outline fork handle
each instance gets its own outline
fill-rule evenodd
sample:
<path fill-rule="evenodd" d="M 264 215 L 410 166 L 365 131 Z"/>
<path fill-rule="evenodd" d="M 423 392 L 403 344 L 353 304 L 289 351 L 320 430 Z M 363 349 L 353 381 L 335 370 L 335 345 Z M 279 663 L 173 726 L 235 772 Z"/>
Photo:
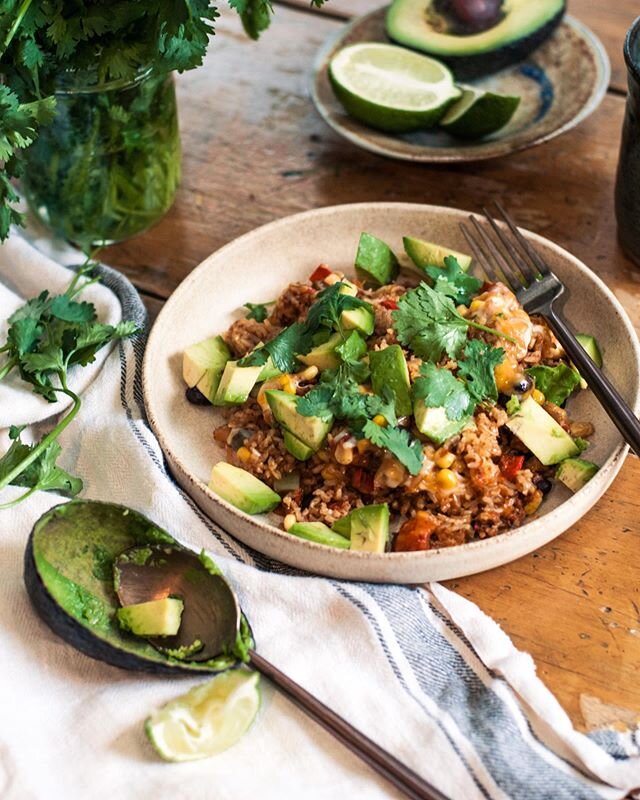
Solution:
<path fill-rule="evenodd" d="M 580 373 L 613 422 L 636 455 L 640 455 L 640 422 L 631 409 L 614 386 L 590 357 L 566 324 L 553 310 L 549 309 L 544 315 L 556 337 L 573 363 L 578 369 Z"/>

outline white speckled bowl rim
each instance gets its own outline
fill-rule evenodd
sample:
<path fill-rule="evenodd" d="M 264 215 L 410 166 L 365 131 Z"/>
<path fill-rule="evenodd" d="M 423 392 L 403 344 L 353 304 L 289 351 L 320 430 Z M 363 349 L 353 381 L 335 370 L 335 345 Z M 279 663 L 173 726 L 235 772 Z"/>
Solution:
<path fill-rule="evenodd" d="M 489 569 L 514 560 L 540 547 L 559 535 L 583 516 L 606 491 L 622 466 L 628 449 L 612 425 L 604 460 L 598 473 L 584 488 L 557 507 L 519 527 L 495 537 L 431 551 L 375 554 L 330 548 L 295 537 L 274 526 L 263 516 L 252 516 L 240 511 L 216 495 L 190 469 L 175 443 L 176 425 L 174 418 L 167 418 L 169 403 L 177 401 L 173 393 L 184 391 L 178 363 L 172 363 L 167 342 L 173 340 L 177 329 L 187 332 L 184 346 L 195 340 L 188 336 L 189 321 L 184 318 L 183 305 L 215 284 L 216 272 L 234 267 L 234 257 L 246 257 L 247 252 L 254 252 L 258 261 L 265 241 L 279 241 L 286 259 L 287 242 L 308 228 L 310 222 L 321 224 L 326 220 L 326 229 L 331 231 L 330 218 L 335 215 L 351 215 L 353 219 L 353 251 L 361 228 L 359 220 L 366 217 L 370 231 L 374 219 L 385 220 L 395 215 L 450 226 L 453 248 L 459 234 L 458 223 L 468 213 L 457 209 L 406 203 L 361 203 L 327 207 L 301 213 L 272 222 L 238 238 L 211 255 L 180 284 L 162 309 L 149 336 L 143 367 L 143 394 L 149 422 L 160 444 L 175 478 L 206 514 L 239 540 L 260 552 L 300 569 L 338 578 L 379 582 L 414 583 L 455 578 Z M 640 408 L 640 344 L 626 312 L 601 279 L 568 252 L 542 237 L 523 230 L 531 241 L 547 249 L 548 254 L 569 273 L 576 272 L 585 289 L 581 304 L 591 308 L 595 299 L 605 304 L 610 316 L 605 324 L 619 342 L 618 365 L 628 377 L 627 400 L 637 413 Z M 208 336 L 222 331 L 212 317 Z M 308 265 L 300 265 L 300 279 L 308 274 Z M 398 236 L 412 229 L 403 224 Z M 247 289 L 255 300 L 257 288 Z M 208 424 L 212 433 L 215 424 L 212 418 Z M 323 261 L 320 253 L 312 263 Z"/>
<path fill-rule="evenodd" d="M 337 133 L 359 147 L 382 156 L 415 162 L 432 163 L 470 162 L 503 157 L 539 145 L 556 137 L 575 127 L 596 110 L 606 93 L 610 81 L 611 69 L 607 52 L 598 37 L 584 24 L 569 14 L 565 15 L 560 27 L 571 33 L 575 40 L 576 54 L 583 62 L 581 70 L 560 71 L 559 79 L 567 82 L 567 91 L 571 92 L 577 80 L 590 81 L 590 89 L 581 105 L 567 110 L 567 114 L 547 115 L 538 123 L 517 135 L 499 133 L 485 141 L 467 145 L 463 143 L 442 147 L 415 144 L 389 134 L 374 130 L 359 122 L 348 118 L 333 95 L 328 78 L 328 63 L 334 52 L 348 42 L 371 40 L 367 35 L 359 36 L 360 29 L 365 27 L 384 10 L 379 8 L 353 20 L 324 43 L 315 58 L 310 83 L 310 93 L 317 110 L 327 124 Z M 535 60 L 536 51 L 528 57 L 527 61 Z M 584 53 L 576 52 L 582 47 Z"/>

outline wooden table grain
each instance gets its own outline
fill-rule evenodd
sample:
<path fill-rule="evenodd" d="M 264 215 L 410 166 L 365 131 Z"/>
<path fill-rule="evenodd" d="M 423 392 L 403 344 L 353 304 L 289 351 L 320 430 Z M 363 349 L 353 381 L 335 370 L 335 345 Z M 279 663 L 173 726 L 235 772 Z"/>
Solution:
<path fill-rule="evenodd" d="M 224 12 L 203 69 L 177 77 L 184 158 L 184 178 L 174 207 L 162 222 L 145 235 L 106 251 L 106 261 L 122 269 L 142 292 L 153 316 L 176 286 L 207 255 L 235 237 L 273 219 L 302 210 L 341 203 L 376 200 L 426 202 L 476 210 L 493 198 L 506 200 L 519 223 L 558 242 L 589 264 L 609 284 L 640 330 L 640 275 L 617 246 L 612 194 L 625 99 L 626 78 L 621 52 L 623 37 L 635 14 L 636 0 L 572 0 L 569 10 L 602 37 L 613 64 L 611 88 L 600 108 L 578 128 L 538 148 L 498 161 L 432 168 L 387 160 L 360 150 L 338 138 L 315 113 L 307 94 L 310 66 L 317 48 L 350 16 L 376 7 L 365 0 L 334 0 L 321 12 L 313 12 L 297 0 L 290 0 L 276 7 L 275 24 L 257 45 L 246 40 L 234 15 Z M 640 715 L 640 491 L 640 461 L 630 456 L 616 482 L 597 506 L 572 529 L 542 549 L 497 570 L 447 583 L 449 587 L 468 597 L 499 622 L 519 647 L 531 653 L 541 676 L 579 728 L 589 726 L 581 711 L 586 699 L 616 717 Z"/>

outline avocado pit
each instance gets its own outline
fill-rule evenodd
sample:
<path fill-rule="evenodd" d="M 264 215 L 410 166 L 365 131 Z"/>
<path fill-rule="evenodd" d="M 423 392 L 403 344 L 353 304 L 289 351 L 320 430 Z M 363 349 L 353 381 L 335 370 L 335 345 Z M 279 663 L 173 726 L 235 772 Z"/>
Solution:
<path fill-rule="evenodd" d="M 432 25 L 442 32 L 460 36 L 471 35 L 486 31 L 498 24 L 503 18 L 503 0 L 435 0 L 432 7 Z M 442 18 L 439 22 L 434 19 L 438 15 Z"/>

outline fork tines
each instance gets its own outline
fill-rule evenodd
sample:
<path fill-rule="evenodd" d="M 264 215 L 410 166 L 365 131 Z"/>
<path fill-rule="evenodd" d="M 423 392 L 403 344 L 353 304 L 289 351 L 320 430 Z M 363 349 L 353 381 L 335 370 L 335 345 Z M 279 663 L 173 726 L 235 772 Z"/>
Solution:
<path fill-rule="evenodd" d="M 542 276 L 549 274 L 550 270 L 541 257 L 523 236 L 502 206 L 496 200 L 495 207 L 512 236 L 505 231 L 505 226 L 497 223 L 485 207 L 483 213 L 494 236 L 490 235 L 485 225 L 481 225 L 477 217 L 473 215 L 468 216 L 472 227 L 460 222 L 460 227 L 475 257 L 491 282 L 500 281 L 499 272 L 503 275 L 511 289 L 516 292 L 533 283 Z"/>

